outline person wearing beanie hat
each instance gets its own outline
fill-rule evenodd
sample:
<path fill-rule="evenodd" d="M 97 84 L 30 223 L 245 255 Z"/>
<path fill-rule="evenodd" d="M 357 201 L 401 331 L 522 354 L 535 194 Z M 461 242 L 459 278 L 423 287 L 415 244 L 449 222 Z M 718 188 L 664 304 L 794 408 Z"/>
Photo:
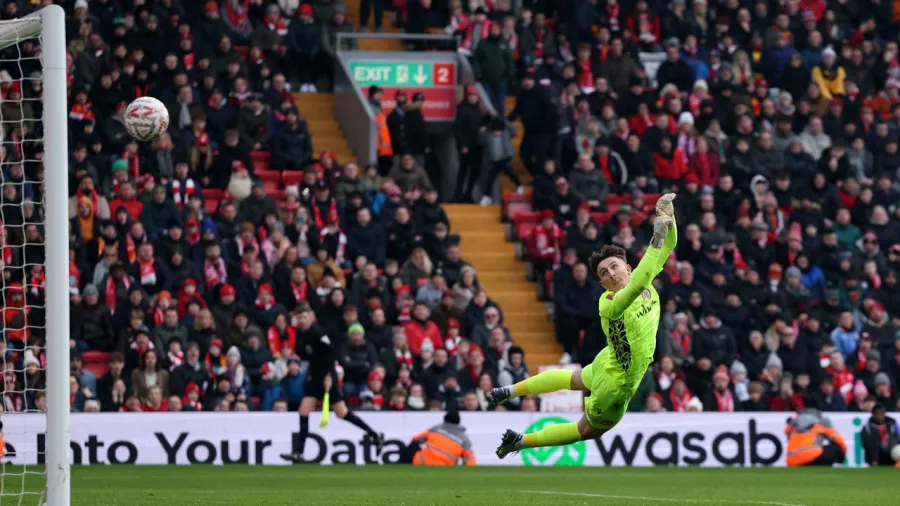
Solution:
<path fill-rule="evenodd" d="M 337 417 L 354 425 L 364 431 L 369 443 L 374 446 L 376 457 L 380 457 L 384 444 L 384 436 L 374 431 L 366 422 L 349 410 L 343 396 L 343 390 L 340 386 L 336 362 L 340 362 L 340 366 L 343 371 L 345 384 L 363 380 L 363 368 L 356 369 L 356 366 L 366 364 L 368 370 L 375 366 L 377 359 L 373 345 L 366 341 L 363 334 L 355 332 L 350 335 L 347 343 L 336 356 L 331 338 L 316 320 L 315 312 L 309 304 L 304 302 L 299 305 L 294 313 L 297 321 L 295 328 L 298 342 L 297 350 L 309 363 L 303 397 L 298 407 L 299 421 L 299 433 L 292 438 L 292 448 L 290 453 L 280 454 L 281 458 L 292 463 L 304 463 L 304 452 L 309 433 L 309 415 L 327 395 L 332 409 Z M 365 360 L 360 365 L 353 358 Z M 352 356 L 348 353 L 352 345 L 354 347 Z"/>
<path fill-rule="evenodd" d="M 235 395 L 237 399 L 246 398 L 250 395 L 251 384 L 250 381 L 250 376 L 242 363 L 242 354 L 237 346 L 231 346 L 226 353 L 226 373 L 231 385 L 231 392 Z"/>
<path fill-rule="evenodd" d="M 475 455 L 472 450 L 472 443 L 466 432 L 464 427 L 460 424 L 461 420 L 459 412 L 454 409 L 447 412 L 444 416 L 442 423 L 414 436 L 408 450 L 405 454 L 401 453 L 401 462 L 424 466 L 454 466 L 458 465 L 471 466 L 477 465 Z"/>

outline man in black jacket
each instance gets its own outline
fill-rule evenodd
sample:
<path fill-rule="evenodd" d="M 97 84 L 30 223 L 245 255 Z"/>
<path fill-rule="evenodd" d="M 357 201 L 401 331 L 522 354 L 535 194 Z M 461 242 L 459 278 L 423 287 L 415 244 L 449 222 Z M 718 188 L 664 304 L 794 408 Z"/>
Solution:
<path fill-rule="evenodd" d="M 206 384 L 209 379 L 209 375 L 200 357 L 200 350 L 199 345 L 195 342 L 191 341 L 187 345 L 184 362 L 173 370 L 170 379 L 170 390 L 173 395 L 184 396 L 187 384 L 194 383 L 201 387 L 201 391 L 206 391 Z"/>
<path fill-rule="evenodd" d="M 485 115 L 480 104 L 477 89 L 469 88 L 466 92 L 466 98 L 458 107 L 453 127 L 453 131 L 459 155 L 459 167 L 453 199 L 454 202 L 471 202 L 471 193 L 475 185 L 479 181 L 482 162 L 482 150 L 478 141 L 479 131 L 485 120 Z"/>
<path fill-rule="evenodd" d="M 406 137 L 409 153 L 413 154 L 418 165 L 427 170 L 428 168 L 427 159 L 431 152 L 431 143 L 427 128 L 427 124 L 422 112 L 425 101 L 423 93 L 415 93 L 411 104 L 406 113 L 405 122 Z M 431 180 L 438 180 L 433 175 L 429 173 Z"/>
<path fill-rule="evenodd" d="M 357 225 L 353 226 L 347 231 L 348 251 L 348 258 L 356 258 L 361 255 L 380 266 L 384 265 L 387 249 L 386 233 L 381 225 L 372 220 L 372 211 L 366 207 L 362 207 L 356 212 Z"/>
<path fill-rule="evenodd" d="M 886 416 L 885 406 L 879 404 L 873 408 L 871 417 L 862 430 L 862 444 L 865 454 L 865 461 L 871 466 L 890 466 L 895 464 L 890 452 L 895 446 L 900 445 L 900 431 L 898 431 L 897 422 L 893 418 Z"/>
<path fill-rule="evenodd" d="M 536 174 L 549 156 L 553 140 L 553 135 L 556 131 L 556 123 L 557 113 L 547 90 L 542 86 L 536 86 L 534 69 L 529 67 L 522 79 L 521 88 L 517 96 L 515 108 L 508 117 L 509 121 L 515 121 L 520 118 L 524 127 L 524 134 L 520 148 L 520 156 L 528 169 L 532 174 Z"/>
<path fill-rule="evenodd" d="M 408 111 L 411 107 L 408 103 L 406 92 L 398 91 L 395 95 L 395 107 L 390 113 L 387 118 L 387 125 L 390 133 L 391 143 L 395 154 L 402 154 L 408 152 L 409 148 L 407 137 L 407 127 L 406 118 Z"/>
<path fill-rule="evenodd" d="M 557 338 L 565 351 L 561 363 L 567 363 L 571 361 L 571 355 L 574 351 L 579 339 L 579 333 L 588 329 L 599 317 L 596 306 L 601 291 L 596 282 L 588 276 L 588 268 L 584 263 L 580 262 L 573 267 L 573 280 L 564 292 L 556 294 L 557 319 Z"/>
<path fill-rule="evenodd" d="M 385 439 L 375 431 L 354 413 L 350 411 L 344 401 L 334 368 L 335 360 L 335 352 L 333 344 L 323 328 L 315 320 L 315 313 L 309 305 L 303 304 L 298 309 L 297 316 L 299 325 L 297 329 L 297 354 L 309 360 L 310 363 L 304 395 L 299 408 L 299 432 L 293 439 L 291 453 L 281 455 L 282 459 L 295 463 L 302 463 L 306 440 L 309 434 L 309 414 L 315 409 L 317 402 L 322 400 L 327 394 L 330 398 L 331 406 L 336 416 L 358 427 L 366 432 L 366 436 L 376 448 L 376 455 L 380 456 Z"/>

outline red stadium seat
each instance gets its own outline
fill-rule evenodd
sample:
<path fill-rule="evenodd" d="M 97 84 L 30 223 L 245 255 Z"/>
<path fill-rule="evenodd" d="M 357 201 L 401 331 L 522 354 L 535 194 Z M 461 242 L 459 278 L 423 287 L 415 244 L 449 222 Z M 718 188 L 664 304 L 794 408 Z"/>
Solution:
<path fill-rule="evenodd" d="M 270 171 L 270 166 L 268 160 L 253 160 L 253 165 L 254 173 L 259 174 L 257 173 L 263 172 Z"/>
<path fill-rule="evenodd" d="M 602 226 L 609 222 L 613 215 L 613 212 L 595 212 L 591 214 L 592 219 Z"/>
<path fill-rule="evenodd" d="M 205 209 L 207 213 L 208 214 L 212 215 L 213 214 L 217 211 L 218 207 L 219 201 L 213 200 L 206 200 L 205 203 Z"/>
<path fill-rule="evenodd" d="M 533 229 L 539 224 L 541 213 L 539 212 L 529 212 L 525 213 L 518 213 L 513 219 L 513 229 L 515 233 L 514 239 L 522 241 L 528 237 Z"/>
<path fill-rule="evenodd" d="M 617 206 L 621 204 L 630 204 L 631 200 L 630 195 L 622 195 L 610 194 L 607 199 L 607 206 Z"/>
<path fill-rule="evenodd" d="M 278 181 L 275 181 L 267 179 L 263 179 L 263 186 L 265 190 L 267 193 L 271 193 L 271 192 L 279 189 L 279 185 Z"/>
<path fill-rule="evenodd" d="M 281 173 L 277 171 L 271 170 L 255 170 L 255 176 L 265 182 L 270 182 L 274 183 L 274 188 L 277 188 L 279 183 L 281 179 Z"/>
<path fill-rule="evenodd" d="M 520 213 L 533 211 L 532 200 L 532 196 L 527 194 L 521 194 L 511 192 L 504 194 L 503 201 L 503 216 L 505 220 L 512 220 L 514 216 Z"/>
<path fill-rule="evenodd" d="M 224 191 L 220 189 L 203 189 L 202 193 L 204 200 L 208 201 L 212 200 L 213 201 L 217 201 L 222 199 L 224 195 Z"/>
<path fill-rule="evenodd" d="M 655 206 L 656 202 L 657 202 L 661 195 L 662 194 L 653 194 L 647 193 L 644 197 L 646 207 L 647 206 Z"/>
<path fill-rule="evenodd" d="M 276 202 L 276 206 L 280 205 L 284 201 L 285 197 L 285 191 L 281 189 L 276 188 L 276 189 L 267 189 L 267 195 L 271 198 Z"/>
<path fill-rule="evenodd" d="M 250 47 L 246 46 L 234 46 L 233 48 L 235 52 L 239 55 L 242 61 L 246 61 L 249 54 Z"/>
<path fill-rule="evenodd" d="M 89 370 L 94 373 L 97 378 L 99 378 L 106 374 L 108 370 L 108 364 L 110 353 L 98 351 L 87 351 L 82 354 L 83 365 L 85 369 Z"/>
<path fill-rule="evenodd" d="M 251 159 L 254 161 L 264 161 L 267 163 L 271 161 L 271 153 L 264 151 L 251 151 Z"/>
<path fill-rule="evenodd" d="M 282 180 L 285 187 L 293 185 L 298 185 L 303 181 L 304 171 L 285 171 L 281 173 L 282 175 Z"/>

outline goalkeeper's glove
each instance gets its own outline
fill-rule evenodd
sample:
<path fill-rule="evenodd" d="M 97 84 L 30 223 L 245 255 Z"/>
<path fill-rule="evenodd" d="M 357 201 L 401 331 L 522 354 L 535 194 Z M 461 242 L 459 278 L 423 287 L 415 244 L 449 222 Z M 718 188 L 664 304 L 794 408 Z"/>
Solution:
<path fill-rule="evenodd" d="M 671 227 L 674 226 L 674 218 L 663 215 L 655 217 L 653 224 L 653 234 L 650 243 L 652 247 L 661 248 L 664 241 Z"/>
<path fill-rule="evenodd" d="M 674 218 L 674 209 L 673 202 L 676 196 L 674 193 L 668 193 L 661 196 L 658 200 L 655 207 L 657 216 L 666 216 Z"/>

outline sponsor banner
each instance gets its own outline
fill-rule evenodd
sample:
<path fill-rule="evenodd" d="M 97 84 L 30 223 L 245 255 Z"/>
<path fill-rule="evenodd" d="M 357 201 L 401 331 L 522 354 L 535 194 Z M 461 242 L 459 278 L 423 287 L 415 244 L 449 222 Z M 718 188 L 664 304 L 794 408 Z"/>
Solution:
<path fill-rule="evenodd" d="M 584 397 L 582 392 L 578 391 L 563 390 L 550 393 L 540 394 L 540 407 L 542 412 L 553 413 L 561 413 L 582 412 L 584 404 Z M 571 364 L 567 365 L 545 365 L 539 367 L 539 373 L 555 369 L 565 369 L 575 371 L 580 371 L 582 367 L 578 364 Z"/>
<path fill-rule="evenodd" d="M 407 95 L 408 99 L 412 100 L 413 95 L 420 92 L 424 95 L 425 101 L 422 110 L 422 114 L 426 120 L 451 120 L 455 118 L 456 97 L 455 88 L 450 87 L 440 88 L 427 88 L 426 87 L 383 87 L 384 97 L 382 104 L 383 109 L 387 115 L 396 107 L 395 96 L 398 91 L 404 91 Z M 368 96 L 369 86 L 364 86 L 360 88 L 364 95 Z"/>
<path fill-rule="evenodd" d="M 493 453 L 506 427 L 532 432 L 552 424 L 576 421 L 581 414 L 505 413 L 461 413 L 479 465 L 555 466 L 649 466 L 658 465 L 725 466 L 784 466 L 786 439 L 783 431 L 788 413 L 738 413 L 628 414 L 617 427 L 598 440 L 580 442 L 564 447 L 529 449 L 500 461 Z M 71 418 L 71 461 L 80 465 L 234 463 L 278 465 L 286 463 L 278 456 L 291 450 L 292 435 L 299 429 L 296 413 L 115 413 L 111 414 L 73 414 Z M 364 440 L 362 431 L 332 415 L 329 427 L 319 428 L 319 413 L 314 413 L 310 421 L 311 431 L 304 456 L 322 464 L 377 463 L 372 446 Z M 5 443 L 3 462 L 17 464 L 42 464 L 46 445 L 44 416 L 7 414 L 3 416 Z M 442 412 L 390 413 L 357 413 L 377 431 L 385 434 L 387 442 L 381 461 L 394 464 L 413 435 L 443 421 Z M 848 443 L 847 467 L 864 466 L 859 433 L 869 414 L 839 413 L 828 416 Z"/>

